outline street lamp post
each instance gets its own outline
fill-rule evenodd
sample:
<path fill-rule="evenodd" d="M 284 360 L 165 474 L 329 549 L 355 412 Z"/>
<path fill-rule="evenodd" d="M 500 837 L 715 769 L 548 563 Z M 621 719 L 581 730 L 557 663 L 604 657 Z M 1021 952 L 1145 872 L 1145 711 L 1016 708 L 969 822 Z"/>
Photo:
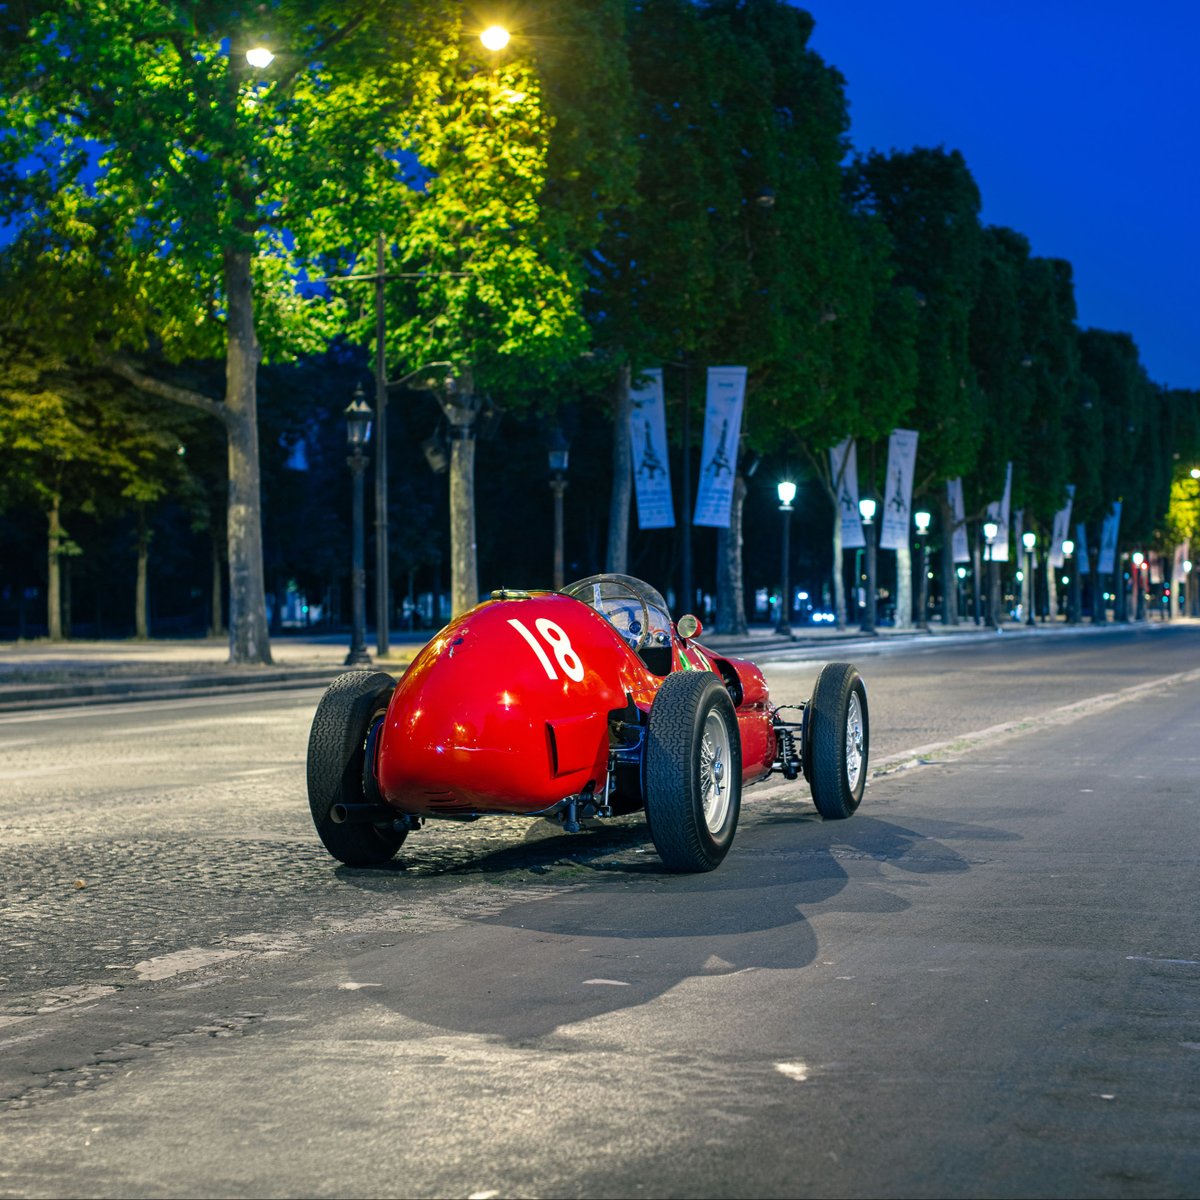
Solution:
<path fill-rule="evenodd" d="M 797 489 L 795 483 L 788 481 L 781 481 L 777 487 L 780 511 L 783 515 L 782 530 L 781 589 L 780 604 L 776 628 L 776 632 L 787 637 L 793 636 L 790 624 L 791 600 L 791 588 L 789 576 L 790 521 Z"/>
<path fill-rule="evenodd" d="M 370 440 L 373 411 L 365 400 L 361 385 L 355 389 L 353 401 L 345 410 L 347 429 L 347 443 L 351 452 L 347 460 L 352 475 L 353 491 L 352 575 L 351 579 L 353 624 L 350 650 L 344 661 L 348 667 L 371 664 L 371 658 L 365 647 L 365 589 L 363 507 L 363 474 L 369 460 L 363 450 Z"/>
<path fill-rule="evenodd" d="M 1079 575 L 1078 570 L 1073 566 L 1069 566 L 1074 553 L 1075 545 L 1073 539 L 1064 539 L 1062 543 L 1062 549 L 1064 565 L 1071 572 L 1065 581 L 1068 588 L 1066 612 L 1066 620 L 1068 624 L 1077 623 L 1079 615 L 1078 597 Z"/>
<path fill-rule="evenodd" d="M 564 561 L 564 530 L 563 497 L 567 485 L 565 478 L 569 456 L 569 444 L 561 429 L 556 427 L 553 433 L 548 452 L 548 462 L 551 475 L 550 486 L 554 499 L 554 564 L 553 585 L 556 592 L 565 586 Z"/>
<path fill-rule="evenodd" d="M 861 628 L 864 633 L 876 634 L 876 551 L 874 525 L 877 503 L 873 498 L 862 498 L 859 502 L 860 513 L 863 525 L 866 545 L 866 601 Z"/>
<path fill-rule="evenodd" d="M 927 511 L 916 511 L 914 514 L 919 552 L 919 574 L 917 604 L 918 610 L 917 629 L 928 630 L 927 612 L 928 584 L 926 541 L 931 521 L 931 514 Z"/>
<path fill-rule="evenodd" d="M 983 529 L 986 545 L 986 552 L 988 583 L 988 626 L 998 632 L 1000 628 L 999 615 L 1000 600 L 999 591 L 999 575 L 998 566 L 993 553 L 995 541 L 999 531 L 999 526 L 995 521 L 984 522 Z"/>
<path fill-rule="evenodd" d="M 1140 621 L 1144 619 L 1145 613 L 1144 604 L 1145 588 L 1143 578 L 1143 572 L 1146 568 L 1145 556 L 1138 550 L 1132 554 L 1132 583 L 1135 590 L 1134 619 Z"/>
<path fill-rule="evenodd" d="M 1184 574 L 1185 590 L 1184 603 L 1181 607 L 1180 616 L 1190 615 L 1194 616 L 1200 613 L 1197 606 L 1197 601 L 1193 594 L 1193 588 L 1190 577 L 1194 566 L 1190 559 L 1185 559 L 1182 564 Z"/>
<path fill-rule="evenodd" d="M 966 615 L 965 611 L 964 594 L 965 581 L 967 570 L 964 566 L 958 566 L 955 572 L 957 581 L 956 588 L 956 610 L 960 618 L 965 620 Z M 975 624 L 979 624 L 977 618 Z"/>
<path fill-rule="evenodd" d="M 1033 627 L 1036 623 L 1035 614 L 1036 599 L 1035 584 L 1035 568 L 1034 551 L 1038 535 L 1032 531 L 1028 531 L 1023 534 L 1022 539 L 1027 555 L 1027 574 L 1028 608 L 1026 624 Z"/>

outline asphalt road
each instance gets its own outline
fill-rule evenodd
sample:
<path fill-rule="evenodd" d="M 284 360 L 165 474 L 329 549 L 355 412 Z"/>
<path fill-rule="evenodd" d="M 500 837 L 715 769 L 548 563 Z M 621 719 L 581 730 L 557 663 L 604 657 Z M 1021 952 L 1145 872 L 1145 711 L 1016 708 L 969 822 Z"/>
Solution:
<path fill-rule="evenodd" d="M 694 878 L 662 875 L 642 823 L 632 817 L 573 837 L 513 819 L 436 827 L 412 836 L 389 870 L 349 871 L 324 855 L 310 829 L 303 790 L 303 753 L 315 695 L 284 693 L 0 717 L 0 977 L 0 1196 L 1195 1196 L 1200 1194 L 1200 929 L 1194 897 L 1200 844 L 1200 628 L 1177 626 L 921 646 L 856 657 L 869 686 L 875 773 L 862 808 L 849 822 L 821 823 L 800 784 L 749 789 L 734 850 L 718 872 Z M 807 696 L 817 666 L 797 660 L 767 665 L 776 700 Z"/>

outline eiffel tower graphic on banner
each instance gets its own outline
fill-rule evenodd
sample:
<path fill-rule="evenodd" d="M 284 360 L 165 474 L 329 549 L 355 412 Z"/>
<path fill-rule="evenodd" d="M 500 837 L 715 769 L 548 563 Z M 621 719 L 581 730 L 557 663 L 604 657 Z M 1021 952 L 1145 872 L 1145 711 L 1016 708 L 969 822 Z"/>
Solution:
<path fill-rule="evenodd" d="M 714 478 L 719 477 L 723 471 L 732 475 L 732 467 L 728 457 L 727 448 L 728 420 L 724 420 L 716 449 L 712 458 L 705 468 L 706 473 L 711 472 Z"/>
<path fill-rule="evenodd" d="M 907 504 L 904 498 L 902 483 L 902 473 L 898 467 L 895 473 L 895 490 L 889 502 L 889 507 L 895 509 L 898 514 L 902 514 L 906 512 L 907 508 Z"/>
<path fill-rule="evenodd" d="M 646 476 L 652 480 L 660 473 L 665 473 L 665 469 L 655 450 L 652 439 L 650 423 L 647 419 L 644 423 L 644 432 L 645 444 L 640 463 L 637 470 L 639 476 Z"/>

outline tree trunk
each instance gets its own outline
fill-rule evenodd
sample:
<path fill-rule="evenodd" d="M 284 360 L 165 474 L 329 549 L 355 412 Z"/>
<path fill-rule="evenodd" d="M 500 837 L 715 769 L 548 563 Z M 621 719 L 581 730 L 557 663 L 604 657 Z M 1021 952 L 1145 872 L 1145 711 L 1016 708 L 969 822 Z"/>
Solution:
<path fill-rule="evenodd" d="M 630 430 L 630 366 L 625 364 L 618 368 L 614 383 L 612 404 L 613 436 L 612 466 L 613 470 L 606 563 L 606 572 L 627 573 L 628 563 L 629 531 L 633 481 Z"/>
<path fill-rule="evenodd" d="M 730 526 L 726 529 L 718 527 L 716 540 L 717 566 L 716 631 L 723 634 L 744 635 L 748 630 L 745 610 L 743 572 L 743 516 L 747 485 L 744 477 L 739 471 L 735 476 L 730 515 Z"/>
<path fill-rule="evenodd" d="M 841 509 L 835 498 L 833 506 L 832 543 L 833 565 L 833 581 L 836 628 L 841 629 L 846 628 L 847 620 L 846 595 L 844 573 L 844 551 L 842 537 L 842 524 Z"/>
<path fill-rule="evenodd" d="M 896 585 L 895 608 L 895 627 L 907 629 L 913 627 L 913 617 L 912 554 L 910 547 L 904 546 L 896 549 Z"/>
<path fill-rule="evenodd" d="M 73 636 L 72 581 L 72 558 L 68 555 L 60 555 L 63 635 L 67 640 Z"/>
<path fill-rule="evenodd" d="M 221 550 L 217 533 L 213 528 L 210 542 L 211 550 L 211 569 L 210 636 L 221 637 L 226 631 L 223 616 L 223 580 Z"/>
<path fill-rule="evenodd" d="M 61 608 L 60 573 L 60 562 L 61 544 L 63 535 L 60 518 L 60 498 L 55 494 L 48 515 L 47 599 L 47 628 L 49 638 L 54 641 L 61 640 L 63 636 Z"/>
<path fill-rule="evenodd" d="M 227 529 L 229 576 L 229 628 L 230 662 L 271 664 L 264 586 L 256 392 L 258 347 L 254 329 L 250 250 L 225 250 L 224 260 L 227 312 L 227 338 L 225 416 L 228 442 L 229 496 Z"/>
<path fill-rule="evenodd" d="M 479 597 L 474 496 L 475 443 L 471 424 L 453 427 L 455 435 L 451 448 L 449 491 L 451 546 L 451 602 L 453 616 L 458 616 L 478 603 Z"/>
<path fill-rule="evenodd" d="M 942 602 L 941 609 L 943 626 L 955 625 L 959 624 L 957 575 L 954 559 L 953 541 L 955 529 L 953 508 L 947 499 L 943 498 L 940 505 L 941 511 L 941 527 L 943 531 L 943 541 L 940 557 L 942 588 Z"/>
<path fill-rule="evenodd" d="M 148 601 L 147 583 L 149 547 L 151 535 L 147 525 L 144 509 L 139 508 L 138 517 L 136 585 L 135 592 L 135 637 L 145 641 L 149 636 Z"/>

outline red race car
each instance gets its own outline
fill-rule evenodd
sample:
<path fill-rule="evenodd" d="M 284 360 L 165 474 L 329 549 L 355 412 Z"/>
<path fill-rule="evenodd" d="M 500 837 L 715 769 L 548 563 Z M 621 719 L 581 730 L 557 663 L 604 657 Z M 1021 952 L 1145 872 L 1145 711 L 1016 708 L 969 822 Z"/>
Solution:
<path fill-rule="evenodd" d="M 323 695 L 314 717 L 307 754 L 308 795 L 317 833 L 332 856 L 351 866 L 365 866 L 390 860 L 408 836 L 430 819 L 473 820 L 493 813 L 557 819 L 572 833 L 584 819 L 605 818 L 644 809 L 651 837 L 667 869 L 684 872 L 710 871 L 723 860 L 734 839 L 743 787 L 779 772 L 791 780 L 803 773 L 822 817 L 848 818 L 860 804 L 866 782 L 869 735 L 867 697 L 859 672 L 847 662 L 824 665 L 810 700 L 797 706 L 799 721 L 784 720 L 770 701 L 763 674 L 753 663 L 713 652 L 699 644 L 700 623 L 689 614 L 674 622 L 657 590 L 630 575 L 606 574 L 582 579 L 559 592 L 502 590 L 446 626 L 424 647 L 399 681 L 382 671 L 350 671 L 338 677 Z"/>

